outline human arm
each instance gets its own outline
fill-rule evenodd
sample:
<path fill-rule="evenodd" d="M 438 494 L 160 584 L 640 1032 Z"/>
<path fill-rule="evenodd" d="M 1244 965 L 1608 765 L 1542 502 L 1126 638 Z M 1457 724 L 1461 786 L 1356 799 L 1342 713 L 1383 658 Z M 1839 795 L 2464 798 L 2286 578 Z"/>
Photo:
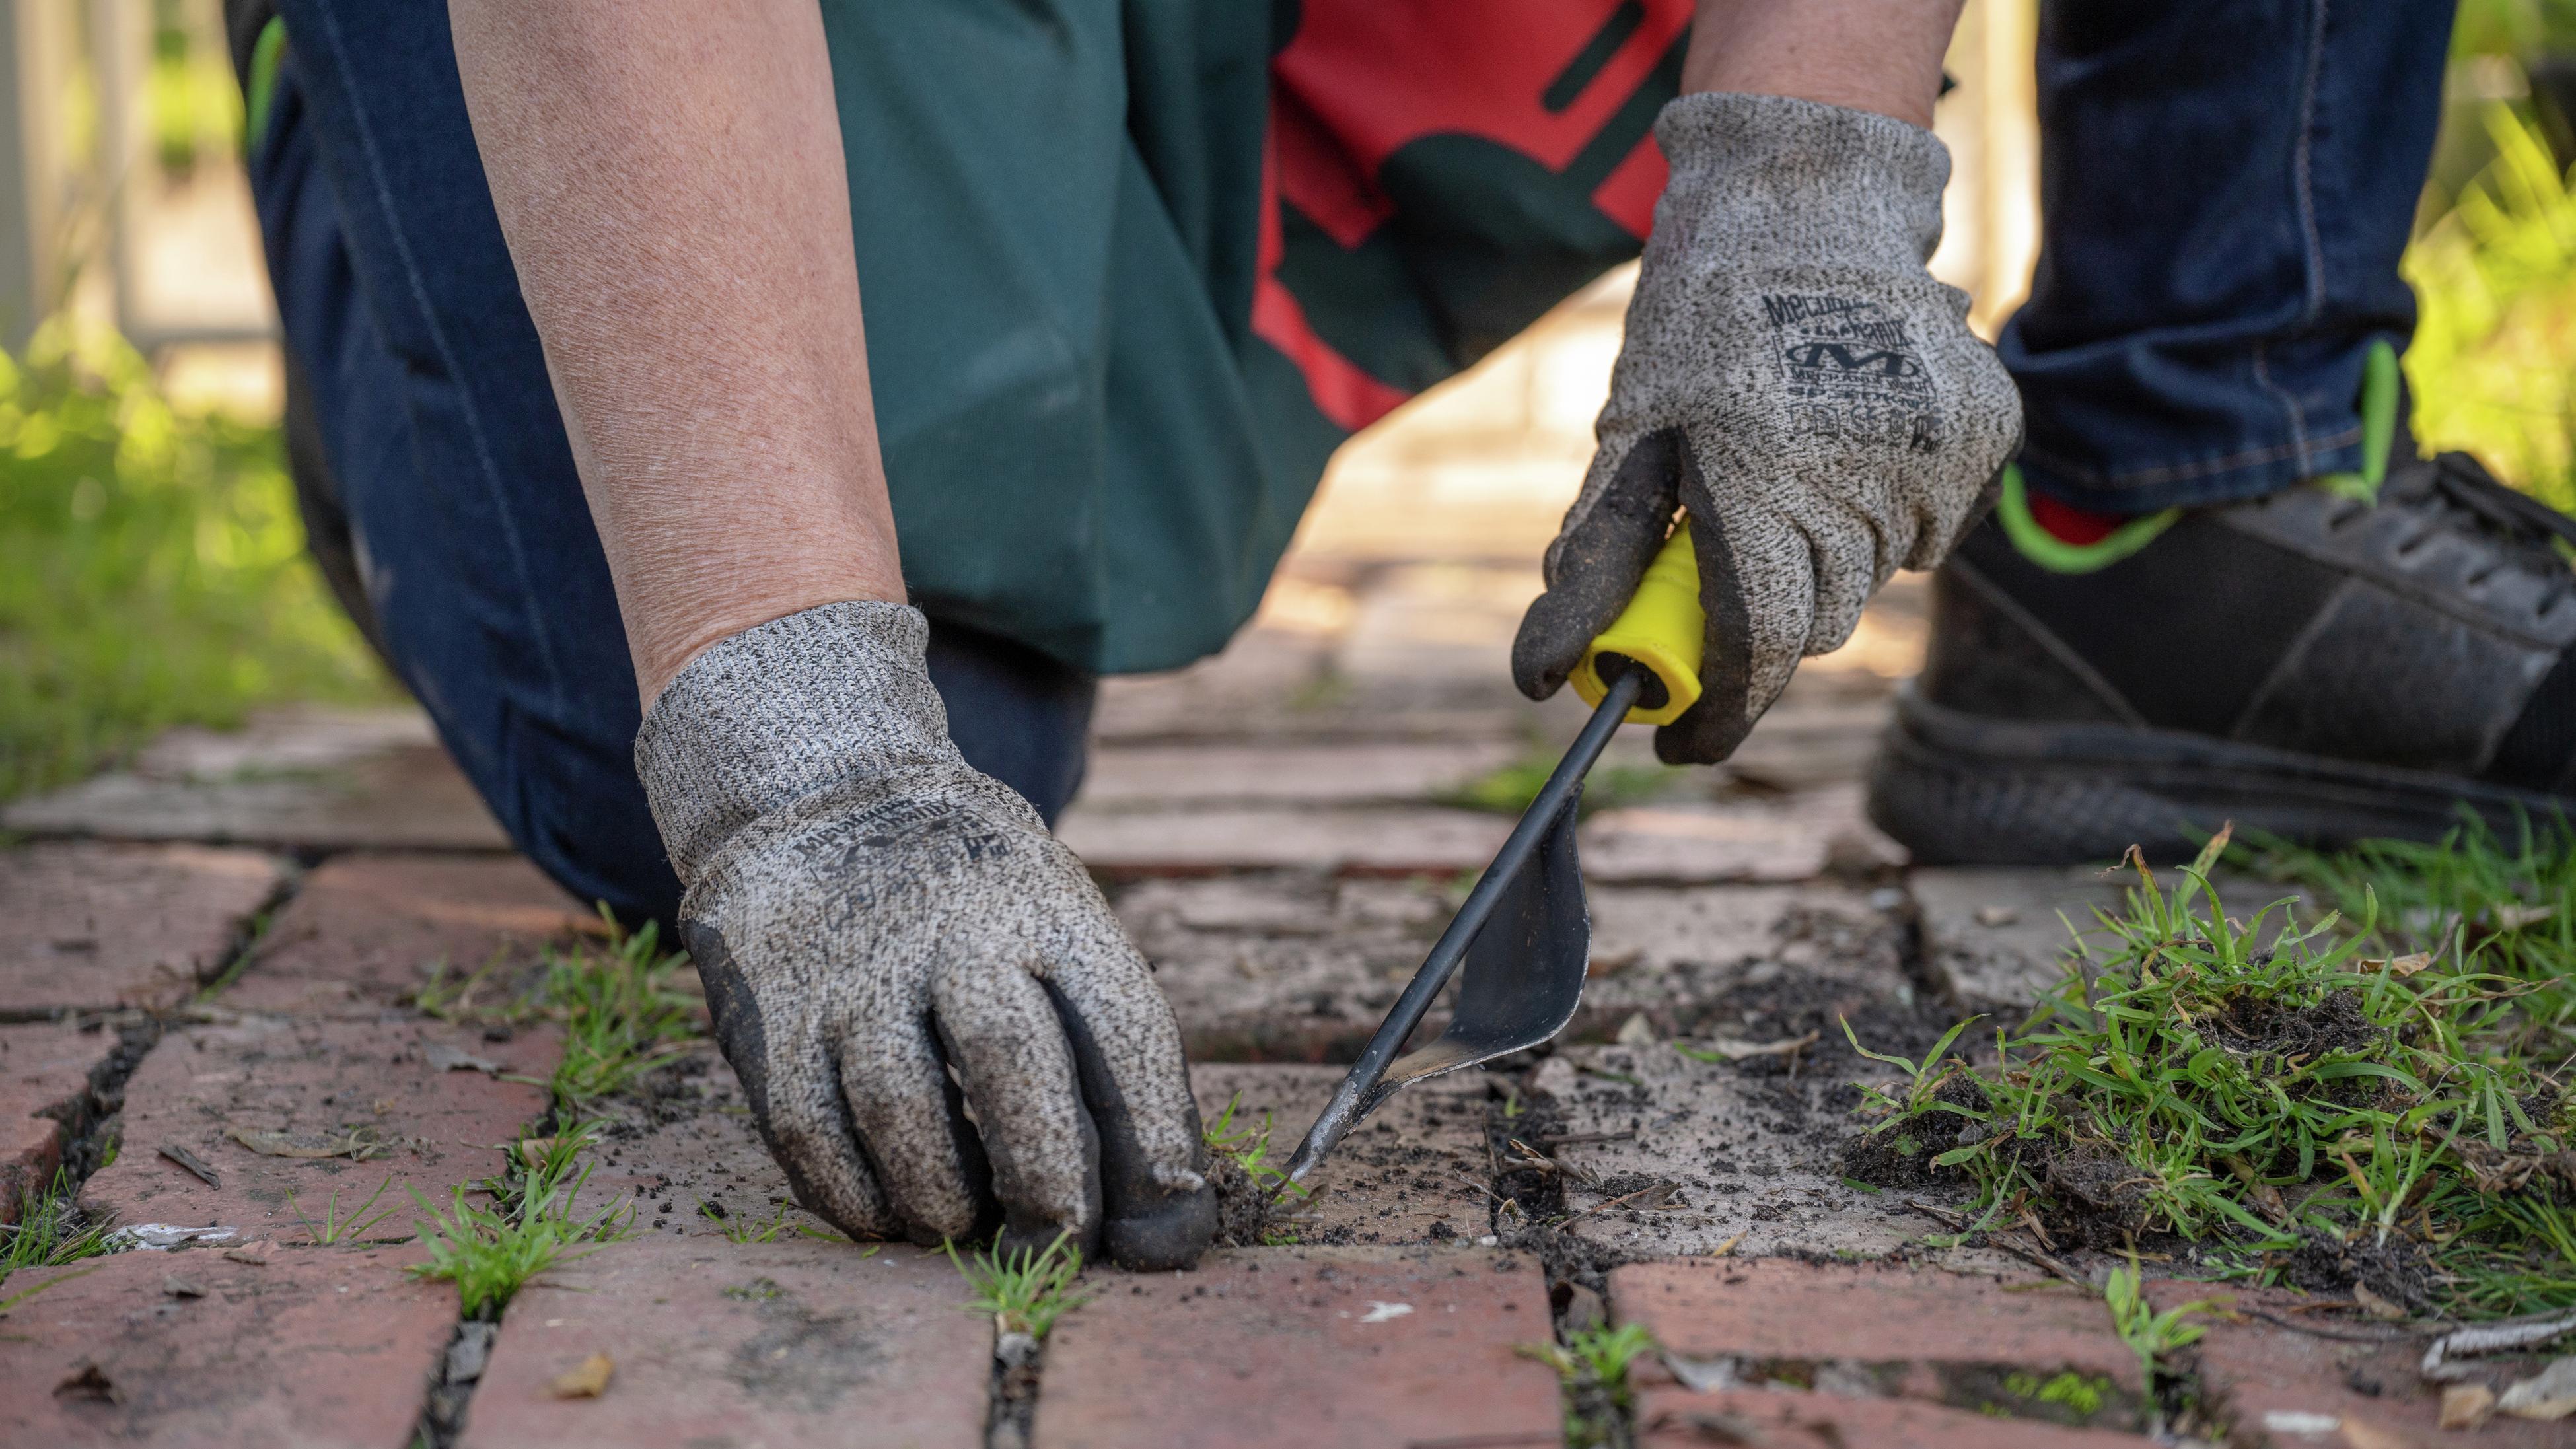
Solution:
<path fill-rule="evenodd" d="M 1022 799 L 960 758 L 924 664 L 928 624 L 905 598 L 872 415 L 845 168 L 824 38 L 813 0 L 450 0 L 457 57 L 477 141 L 618 594 L 646 710 L 636 763 L 681 883 L 680 932 L 706 983 L 718 1041 L 746 1087 L 756 1122 L 805 1204 L 856 1235 L 967 1239 L 1004 1224 L 1010 1246 L 1043 1246 L 1060 1233 L 1136 1266 L 1179 1267 L 1199 1255 L 1214 1224 L 1176 1021 L 1088 876 Z"/>

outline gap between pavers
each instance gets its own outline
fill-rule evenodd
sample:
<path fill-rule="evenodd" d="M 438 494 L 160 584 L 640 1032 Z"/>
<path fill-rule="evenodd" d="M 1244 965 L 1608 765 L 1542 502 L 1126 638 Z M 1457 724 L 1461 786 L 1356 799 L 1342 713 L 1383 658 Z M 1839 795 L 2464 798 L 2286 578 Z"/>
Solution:
<path fill-rule="evenodd" d="M 253 851 L 88 842 L 41 842 L 0 850 L 0 915 L 12 928 L 0 942 L 0 1021 L 129 1008 L 161 1010 L 183 1003 L 228 963 L 255 914 L 271 901 L 285 879 L 285 866 L 273 857 Z"/>
<path fill-rule="evenodd" d="M 1732 1445 L 1747 1449 L 2141 1449 L 2153 1442 L 2141 1435 L 2012 1419 L 1914 1401 L 1766 1389 L 1693 1393 L 1676 1388 L 1640 1393 L 1635 1410 L 1638 1449 L 1700 1449 L 1712 1445 Z"/>
<path fill-rule="evenodd" d="M 766 1244 L 649 1237 L 610 1245 L 545 1274 L 520 1291 L 506 1313 L 471 1404 L 458 1449 L 626 1449 L 725 1444 L 782 1449 L 859 1443 L 921 1449 L 981 1449 L 994 1334 L 989 1319 L 961 1308 L 970 1291 L 947 1258 L 898 1244 L 872 1248 L 799 1239 Z M 593 1354 L 606 1354 L 615 1366 L 607 1390 L 596 1398 L 558 1398 L 549 1385 Z"/>
<path fill-rule="evenodd" d="M 343 1216 L 392 1178 L 375 1208 L 395 1210 L 369 1237 L 381 1240 L 409 1237 L 417 1215 L 409 1189 L 443 1204 L 454 1186 L 498 1173 L 513 1140 L 547 1105 L 544 1085 L 561 1050 L 553 1027 L 525 1029 L 498 1043 L 473 1030 L 419 1018 L 371 1022 L 250 1017 L 231 1024 L 193 1026 L 171 1031 L 144 1060 L 127 1085 L 119 1156 L 84 1185 L 81 1202 L 121 1224 L 235 1227 L 243 1239 L 306 1239 L 297 1214 L 319 1221 L 336 1195 Z M 236 1132 L 276 1146 L 319 1147 L 360 1134 L 382 1146 L 369 1160 L 266 1155 L 242 1143 Z M 218 1175 L 211 1186 L 159 1151 L 166 1145 L 186 1149 Z M 291 1133 L 291 1143 L 261 1135 Z"/>
<path fill-rule="evenodd" d="M 1484 1137 L 1490 1090 L 1485 1074 L 1472 1070 L 1424 1081 L 1399 1091 L 1360 1123 L 1304 1184 L 1310 1195 L 1283 1197 L 1275 1227 L 1309 1244 L 1392 1244 L 1480 1239 L 1491 1232 L 1490 1169 Z M 1258 1127 L 1265 1112 L 1272 1119 L 1268 1165 L 1281 1168 L 1346 1075 L 1344 1068 L 1249 1064 L 1193 1066 L 1190 1079 L 1204 1121 L 1211 1122 L 1239 1094 L 1234 1125 Z"/>
<path fill-rule="evenodd" d="M 1610 1307 L 1617 1321 L 1648 1330 L 1685 1383 L 1707 1390 L 1776 1386 L 1869 1398 L 1903 1398 L 2028 1419 L 2064 1413 L 2071 1425 L 2128 1429 L 2144 1423 L 2143 1385 L 2135 1356 L 2114 1332 L 2101 1298 L 2068 1285 L 1947 1272 L 1923 1267 L 1819 1265 L 1787 1259 L 1641 1262 L 1617 1268 L 1608 1275 Z M 2097 1407 L 2087 1416 L 2044 1399 L 2040 1387 L 2063 1375 L 2096 1397 Z"/>
<path fill-rule="evenodd" d="M 599 934 L 601 922 L 520 857 L 390 854 L 335 857 L 310 873 L 257 947 L 249 968 L 220 995 L 222 1004 L 239 1010 L 307 1014 L 350 1013 L 365 1016 L 410 997 L 442 961 L 452 982 L 488 965 L 493 968 L 485 1000 L 506 1000 L 525 982 L 544 948 Z"/>
<path fill-rule="evenodd" d="M 382 1449 L 407 1442 L 421 1408 L 423 1387 L 457 1322 L 455 1291 L 448 1285 L 407 1282 L 401 1269 L 418 1255 L 410 1249 L 281 1251 L 262 1267 L 227 1260 L 213 1249 L 131 1252 L 62 1270 L 29 1270 L 12 1278 L 11 1291 L 79 1273 L 29 1298 L 0 1320 L 0 1435 L 30 1446 L 184 1445 L 228 1449 Z"/>
<path fill-rule="evenodd" d="M 0 1026 L 0 1225 L 15 1222 L 23 1202 L 49 1188 L 74 1128 L 86 1126 L 99 1107 L 93 1095 L 98 1075 L 121 1045 L 119 1036 L 93 1020 L 86 1031 L 72 1021 Z"/>
<path fill-rule="evenodd" d="M 1493 1249 L 1281 1248 L 1213 1252 L 1192 1272 L 1153 1275 L 1095 1274 L 1088 1281 L 1099 1295 L 1061 1318 L 1050 1338 L 1032 1438 L 1036 1449 L 1388 1449 L 1411 1445 L 1553 1446 L 1562 1442 L 1562 1407 L 1555 1373 L 1515 1350 L 1549 1340 L 1552 1332 L 1546 1284 L 1535 1260 Z"/>

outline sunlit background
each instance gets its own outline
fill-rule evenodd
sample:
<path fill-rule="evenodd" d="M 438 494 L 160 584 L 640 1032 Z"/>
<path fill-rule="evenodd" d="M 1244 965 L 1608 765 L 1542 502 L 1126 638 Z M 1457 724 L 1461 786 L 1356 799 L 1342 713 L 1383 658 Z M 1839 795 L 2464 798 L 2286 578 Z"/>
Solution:
<path fill-rule="evenodd" d="M 282 371 L 238 150 L 242 116 L 214 0 L 0 0 L 0 320 L 0 751 L 0 800 L 85 773 L 170 723 L 228 724 L 273 701 L 390 699 L 391 691 L 306 564 L 276 434 Z M 2576 507 L 2569 377 L 2576 358 L 2576 126 L 2576 0 L 2476 0 L 2464 7 L 2450 65 L 2444 131 L 2406 266 L 2424 313 L 2407 365 L 2418 433 L 2430 445 L 2473 450 L 2503 477 L 2562 507 Z M 1463 610 L 1480 618 L 1513 612 L 1588 456 L 1631 276 L 1609 276 L 1463 377 L 1408 406 L 1345 448 L 1301 537 L 1297 558 L 1456 566 Z M 1957 83 L 1937 112 L 1956 164 L 1936 272 L 1976 297 L 1973 321 L 1988 336 L 2024 295 L 2038 243 L 2031 69 L 2033 0 L 1970 0 L 1947 65 Z M 1265 623 L 1329 630 L 1350 601 L 1324 569 L 1291 567 L 1265 607 Z M 1865 631 L 1840 664 L 1886 675 L 1910 670 L 1920 638 L 1891 626 Z"/>

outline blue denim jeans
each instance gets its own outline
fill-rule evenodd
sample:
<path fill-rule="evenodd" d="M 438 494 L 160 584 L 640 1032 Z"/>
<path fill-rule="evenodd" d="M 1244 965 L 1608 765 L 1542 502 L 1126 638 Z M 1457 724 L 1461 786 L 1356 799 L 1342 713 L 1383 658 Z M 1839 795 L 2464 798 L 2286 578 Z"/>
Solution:
<path fill-rule="evenodd" d="M 625 632 L 540 353 L 487 192 L 458 85 L 442 4 L 291 4 L 282 5 L 292 39 L 248 163 L 281 318 L 330 471 L 298 486 L 331 488 L 349 521 L 365 597 L 389 663 L 430 714 L 444 743 L 518 846 L 567 890 L 633 917 L 671 917 L 680 892 L 636 778 L 631 752 L 641 713 Z M 1051 822 L 1079 786 L 1096 680 L 1011 642 L 934 620 L 928 665 L 965 758 L 1022 792 Z"/>
<path fill-rule="evenodd" d="M 2235 501 L 2360 464 L 2358 397 L 2368 347 L 2383 338 L 2402 350 L 2414 326 L 2414 298 L 2398 273 L 2437 128 L 2453 4 L 2291 0 L 2048 0 L 2041 9 L 2037 79 L 2041 139 L 2042 249 L 2031 298 L 2005 328 L 1999 350 L 2022 390 L 2029 427 L 2021 464 L 2030 486 L 2080 506 L 2116 513 Z"/>

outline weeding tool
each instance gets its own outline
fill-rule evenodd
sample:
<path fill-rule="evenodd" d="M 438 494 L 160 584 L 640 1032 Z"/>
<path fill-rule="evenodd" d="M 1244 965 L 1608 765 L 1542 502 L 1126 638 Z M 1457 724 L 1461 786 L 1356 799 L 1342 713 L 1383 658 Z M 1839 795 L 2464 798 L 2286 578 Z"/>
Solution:
<path fill-rule="evenodd" d="M 1585 778 L 1620 723 L 1667 724 L 1698 699 L 1705 622 L 1685 518 L 1650 564 L 1634 597 L 1611 627 L 1593 640 L 1569 681 L 1594 711 L 1287 1164 L 1287 1179 L 1299 1182 L 1372 1110 L 1404 1085 L 1539 1045 L 1563 1030 L 1578 1007 L 1589 964 L 1589 923 L 1575 843 L 1576 807 Z M 1419 1050 L 1396 1056 L 1440 992 L 1463 969 L 1454 1012 L 1446 1031 Z"/>

